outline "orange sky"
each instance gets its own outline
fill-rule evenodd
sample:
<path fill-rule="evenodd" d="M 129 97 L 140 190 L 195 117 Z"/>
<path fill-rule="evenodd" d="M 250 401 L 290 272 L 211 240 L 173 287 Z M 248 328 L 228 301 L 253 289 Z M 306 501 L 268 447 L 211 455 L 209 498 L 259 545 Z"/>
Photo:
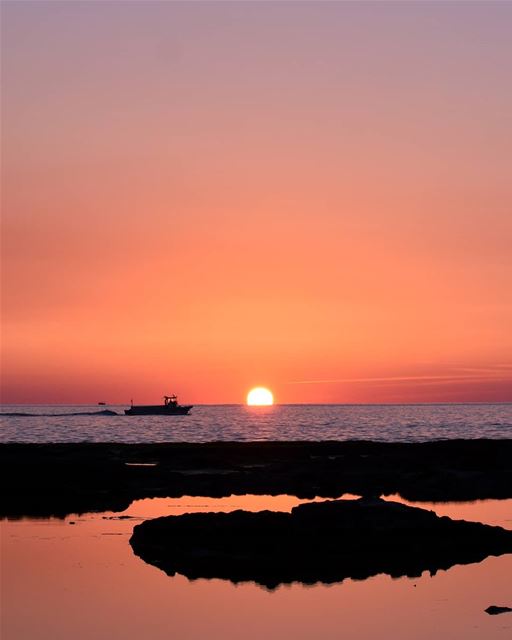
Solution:
<path fill-rule="evenodd" d="M 3 2 L 2 11 L 2 402 L 108 402 L 153 401 L 172 391 L 191 403 L 242 402 L 250 386 L 269 385 L 277 402 L 369 402 L 512 401 L 512 183 L 510 179 L 512 90 L 509 82 L 511 3 L 66 3 Z"/>

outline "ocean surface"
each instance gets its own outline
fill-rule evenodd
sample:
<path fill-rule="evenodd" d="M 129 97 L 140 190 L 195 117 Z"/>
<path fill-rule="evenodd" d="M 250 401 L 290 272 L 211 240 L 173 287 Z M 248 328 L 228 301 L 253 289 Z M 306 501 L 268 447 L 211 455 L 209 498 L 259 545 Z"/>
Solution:
<path fill-rule="evenodd" d="M 251 582 L 235 584 L 221 579 L 190 580 L 179 574 L 170 576 L 135 556 L 128 542 L 134 526 L 146 518 L 195 512 L 269 509 L 286 512 L 301 501 L 291 496 L 243 496 L 219 498 L 191 497 L 136 500 L 122 513 L 108 512 L 70 515 L 64 519 L 28 519 L 0 521 L 2 552 L 2 640 L 101 640 L 150 638 L 154 640 L 184 639 L 189 640 L 280 640 L 287 637 L 296 640 L 382 639 L 403 640 L 507 640 L 512 636 L 512 613 L 490 616 L 484 610 L 491 605 L 512 605 L 510 597 L 511 554 L 488 558 L 479 563 L 455 566 L 432 574 L 427 571 L 415 578 L 394 578 L 381 574 L 365 580 L 348 579 L 330 585 L 294 583 L 269 591 Z M 440 515 L 512 528 L 512 500 L 488 500 L 471 503 L 417 503 L 421 507 L 434 510 Z"/>
<path fill-rule="evenodd" d="M 512 613 L 490 616 L 484 611 L 491 605 L 512 606 L 510 595 L 512 553 L 413 577 L 395 578 L 382 574 L 363 580 L 348 579 L 332 584 L 286 583 L 270 591 L 252 582 L 233 583 L 222 579 L 190 580 L 180 574 L 168 575 L 134 555 L 129 542 L 134 526 L 145 519 L 187 513 L 244 510 L 288 511 L 302 501 L 293 496 L 234 495 L 221 498 L 189 496 L 135 500 L 124 512 L 73 513 L 63 518 L 40 518 L 0 519 L 0 538 L 2 561 L 2 640 L 68 640 L 109 640 L 113 638 L 165 640 L 169 638 L 227 640 L 278 640 L 282 638 L 336 640 L 342 637 L 354 639 L 430 640 L 436 638 L 455 640 L 504 640 L 512 636 Z M 238 405 L 196 406 L 188 417 L 124 416 L 123 406 L 1 406 L 1 442 L 65 442 L 96 441 L 138 442 L 232 440 L 283 440 L 368 439 L 386 441 L 420 441 L 453 438 L 512 438 L 512 405 L 287 405 L 256 409 Z M 482 522 L 512 530 L 512 500 L 486 500 L 467 503 L 411 503 L 444 516 Z M 387 496 L 391 500 L 405 501 L 398 496 Z"/>
<path fill-rule="evenodd" d="M 188 416 L 124 416 L 125 405 L 1 405 L 0 410 L 0 442 L 124 442 L 128 443 L 293 440 L 350 440 L 354 439 L 410 442 L 462 438 L 512 438 L 512 404 L 351 405 L 278 405 L 271 407 L 247 407 L 243 405 L 196 405 Z"/>

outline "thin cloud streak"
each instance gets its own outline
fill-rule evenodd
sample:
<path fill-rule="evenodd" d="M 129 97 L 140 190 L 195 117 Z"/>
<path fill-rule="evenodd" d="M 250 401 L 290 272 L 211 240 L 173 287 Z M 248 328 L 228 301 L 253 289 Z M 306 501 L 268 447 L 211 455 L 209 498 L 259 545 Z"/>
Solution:
<path fill-rule="evenodd" d="M 512 380 L 512 376 L 497 372 L 490 372 L 486 374 L 474 375 L 469 374 L 465 375 L 451 375 L 407 376 L 374 377 L 362 378 L 344 378 L 315 380 L 293 381 L 288 382 L 287 384 L 313 384 L 346 383 L 388 383 L 401 382 L 406 383 L 410 382 L 431 383 L 444 383 L 474 381 L 484 381 L 488 380 L 495 381 L 503 381 Z"/>

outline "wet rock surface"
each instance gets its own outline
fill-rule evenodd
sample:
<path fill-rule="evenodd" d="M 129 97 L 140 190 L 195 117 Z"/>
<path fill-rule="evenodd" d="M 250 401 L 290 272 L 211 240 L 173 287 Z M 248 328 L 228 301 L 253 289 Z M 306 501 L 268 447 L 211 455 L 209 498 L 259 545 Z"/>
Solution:
<path fill-rule="evenodd" d="M 512 612 L 512 607 L 491 605 L 484 611 L 490 615 L 499 615 L 499 614 Z"/>
<path fill-rule="evenodd" d="M 234 494 L 290 494 L 301 498 L 334 497 L 347 493 L 367 496 L 398 493 L 406 499 L 428 501 L 469 500 L 512 497 L 512 440 L 456 440 L 421 443 L 386 443 L 363 441 L 327 442 L 237 442 L 145 444 L 82 443 L 76 444 L 0 444 L 0 472 L 5 490 L 0 509 L 0 516 L 64 516 L 70 513 L 111 510 L 122 511 L 135 499 L 153 497 L 179 497 L 184 495 L 218 497 Z"/>
<path fill-rule="evenodd" d="M 347 578 L 364 579 L 383 572 L 393 577 L 418 577 L 425 571 L 436 572 L 456 564 L 479 562 L 489 555 L 499 555 L 512 552 L 512 532 L 501 528 L 436 516 L 433 512 L 379 499 L 361 499 L 308 503 L 294 508 L 290 514 L 265 511 L 256 513 L 237 511 L 229 513 L 199 513 L 165 517 L 143 522 L 135 527 L 130 543 L 136 555 L 170 575 L 178 573 L 190 578 L 220 578 L 235 582 L 253 581 L 268 588 L 296 581 L 308 584 L 340 582 Z"/>

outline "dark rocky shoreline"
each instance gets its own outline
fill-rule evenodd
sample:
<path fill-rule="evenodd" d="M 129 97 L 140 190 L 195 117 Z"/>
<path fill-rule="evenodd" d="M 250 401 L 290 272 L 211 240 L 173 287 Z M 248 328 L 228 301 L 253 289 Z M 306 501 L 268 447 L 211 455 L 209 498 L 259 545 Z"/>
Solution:
<path fill-rule="evenodd" d="M 236 442 L 144 444 L 83 443 L 77 444 L 0 444 L 0 467 L 4 489 L 0 517 L 58 516 L 89 511 L 125 510 L 134 499 L 153 497 L 179 497 L 185 495 L 217 497 L 235 494 L 290 494 L 302 498 L 324 497 L 334 498 L 346 493 L 367 496 L 398 494 L 407 499 L 430 501 L 469 500 L 512 497 L 512 440 L 451 440 L 420 443 L 388 443 L 364 441 L 298 442 Z"/>

